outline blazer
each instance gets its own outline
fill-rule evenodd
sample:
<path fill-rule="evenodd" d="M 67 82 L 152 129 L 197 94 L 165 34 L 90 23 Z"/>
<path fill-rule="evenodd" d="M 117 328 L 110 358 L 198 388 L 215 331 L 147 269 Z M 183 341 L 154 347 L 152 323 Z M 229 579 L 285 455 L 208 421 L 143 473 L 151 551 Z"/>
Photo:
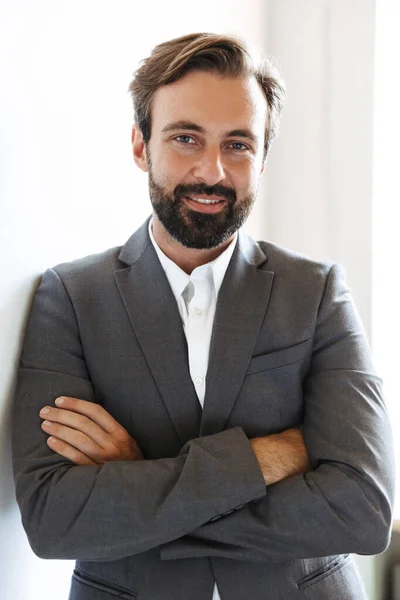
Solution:
<path fill-rule="evenodd" d="M 69 600 L 113 600 L 117 598 L 144 600 L 211 600 L 215 579 L 223 600 L 366 599 L 365 591 L 350 553 L 373 554 L 382 552 L 389 543 L 394 491 L 394 466 L 391 430 L 379 378 L 375 373 L 366 337 L 339 264 L 315 261 L 263 240 L 257 243 L 242 230 L 219 293 L 211 342 L 205 401 L 202 411 L 189 372 L 186 341 L 176 301 L 147 233 L 148 219 L 125 245 L 46 270 L 35 294 L 25 332 L 12 415 L 12 456 L 17 499 L 25 530 L 34 553 L 45 559 L 76 559 Z M 77 465 L 50 450 L 41 427 L 40 409 L 61 394 L 99 403 L 136 439 L 146 460 L 109 462 L 102 465 Z M 274 433 L 301 426 L 313 469 L 267 487 L 249 439 Z"/>

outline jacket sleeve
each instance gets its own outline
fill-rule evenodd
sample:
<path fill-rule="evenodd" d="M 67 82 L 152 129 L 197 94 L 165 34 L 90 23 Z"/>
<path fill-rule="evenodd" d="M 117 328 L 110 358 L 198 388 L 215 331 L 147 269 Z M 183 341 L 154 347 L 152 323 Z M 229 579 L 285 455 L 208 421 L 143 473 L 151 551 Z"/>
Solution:
<path fill-rule="evenodd" d="M 135 461 L 118 461 L 97 465 L 77 465 L 49 449 L 46 441 L 48 436 L 42 431 L 39 413 L 44 405 L 53 403 L 60 394 L 95 402 L 95 393 L 87 371 L 73 307 L 62 282 L 54 270 L 49 269 L 45 273 L 35 294 L 26 329 L 12 413 L 12 458 L 17 501 L 21 512 L 22 522 L 33 550 L 40 558 L 71 559 L 109 561 L 142 552 L 183 536 L 212 518 L 266 494 L 265 483 L 255 455 L 242 428 L 237 427 L 212 435 L 190 440 L 175 458 Z"/>
<path fill-rule="evenodd" d="M 394 464 L 391 427 L 382 392 L 382 381 L 375 374 L 365 333 L 344 280 L 340 265 L 333 265 L 329 274 L 317 316 L 311 363 L 303 384 L 304 416 L 303 434 L 313 470 L 290 477 L 269 487 L 266 496 L 245 505 L 241 510 L 202 526 L 183 538 L 163 545 L 160 550 L 162 560 L 211 556 L 259 562 L 331 555 L 345 553 L 374 554 L 382 552 L 389 544 L 394 493 Z"/>

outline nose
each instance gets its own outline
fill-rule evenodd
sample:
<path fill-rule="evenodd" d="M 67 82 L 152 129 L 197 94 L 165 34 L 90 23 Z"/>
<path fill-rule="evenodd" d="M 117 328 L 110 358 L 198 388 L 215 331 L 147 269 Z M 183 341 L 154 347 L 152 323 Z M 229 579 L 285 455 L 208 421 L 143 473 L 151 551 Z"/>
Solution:
<path fill-rule="evenodd" d="M 197 160 L 192 172 L 193 176 L 197 179 L 201 180 L 208 185 L 214 185 L 224 179 L 225 179 L 225 174 L 220 148 L 214 146 L 203 150 Z"/>

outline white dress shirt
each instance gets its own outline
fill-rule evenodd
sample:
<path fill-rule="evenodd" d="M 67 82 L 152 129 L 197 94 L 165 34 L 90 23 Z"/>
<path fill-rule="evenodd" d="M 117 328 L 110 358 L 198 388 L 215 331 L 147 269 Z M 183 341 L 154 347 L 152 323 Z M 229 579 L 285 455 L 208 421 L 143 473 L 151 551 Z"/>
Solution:
<path fill-rule="evenodd" d="M 149 235 L 169 282 L 176 299 L 188 345 L 189 367 L 191 378 L 200 403 L 203 408 L 204 402 L 210 343 L 218 293 L 237 242 L 237 232 L 231 243 L 215 260 L 195 268 L 189 276 L 175 263 L 164 254 L 156 242 L 152 232 L 152 218 L 149 223 Z M 212 600 L 221 600 L 215 583 Z"/>

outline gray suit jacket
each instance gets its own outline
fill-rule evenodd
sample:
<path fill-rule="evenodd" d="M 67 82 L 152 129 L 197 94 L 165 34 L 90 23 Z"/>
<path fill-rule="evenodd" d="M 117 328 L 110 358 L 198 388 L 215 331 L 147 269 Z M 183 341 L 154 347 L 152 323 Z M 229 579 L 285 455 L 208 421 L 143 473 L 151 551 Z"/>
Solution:
<path fill-rule="evenodd" d="M 69 600 L 111 600 L 118 598 L 145 600 L 211 600 L 215 578 L 223 600 L 365 599 L 365 593 L 349 553 L 372 554 L 384 551 L 389 541 L 394 488 L 394 472 L 390 425 L 381 392 L 381 380 L 375 375 L 366 338 L 338 264 L 314 261 L 267 242 L 255 242 L 241 231 L 219 295 L 212 337 L 204 409 L 200 405 L 189 374 L 186 341 L 176 302 L 147 233 L 147 222 L 121 247 L 46 270 L 35 295 L 26 330 L 13 409 L 12 443 L 16 496 L 32 551 L 42 558 L 77 559 Z M 61 394 L 99 403 L 128 430 L 143 451 L 145 461 L 117 461 L 98 466 L 77 466 L 48 449 L 38 410 Z M 313 470 L 267 487 L 248 438 L 266 435 L 302 425 Z"/>

